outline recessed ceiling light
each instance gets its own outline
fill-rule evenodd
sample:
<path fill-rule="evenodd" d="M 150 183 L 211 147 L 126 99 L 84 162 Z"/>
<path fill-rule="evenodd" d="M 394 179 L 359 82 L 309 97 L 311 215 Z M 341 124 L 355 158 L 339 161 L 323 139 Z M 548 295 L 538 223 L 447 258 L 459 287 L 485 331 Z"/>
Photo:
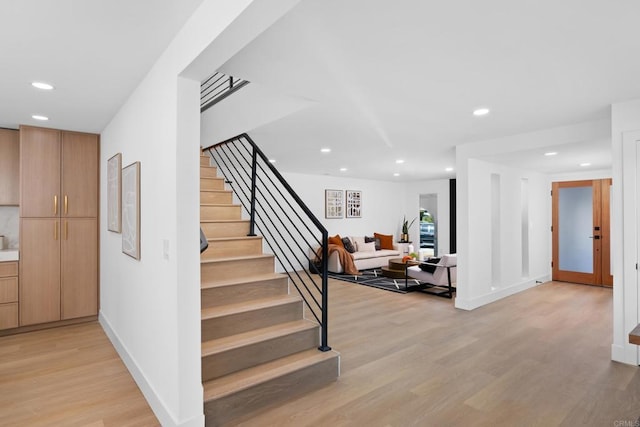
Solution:
<path fill-rule="evenodd" d="M 32 82 L 31 85 L 36 88 L 44 90 L 51 90 L 55 88 L 50 84 L 42 82 L 38 82 L 36 81 L 37 82 Z"/>
<path fill-rule="evenodd" d="M 446 170 L 444 171 L 448 172 L 452 172 L 454 170 L 453 167 L 448 167 L 444 169 Z"/>
<path fill-rule="evenodd" d="M 479 108 L 473 111 L 473 115 L 476 116 L 483 116 L 489 114 L 490 110 L 487 108 L 486 108 L 482 107 L 484 108 Z"/>
<path fill-rule="evenodd" d="M 558 154 L 557 152 L 547 152 L 543 154 L 546 156 L 554 156 Z"/>
<path fill-rule="evenodd" d="M 331 152 L 331 149 L 329 148 L 322 148 L 320 151 L 323 153 L 327 153 Z"/>
<path fill-rule="evenodd" d="M 394 173 L 393 176 L 396 177 L 400 176 L 400 174 L 398 173 Z"/>
<path fill-rule="evenodd" d="M 49 118 L 45 116 L 39 115 L 32 115 L 32 118 L 36 120 L 45 121 L 49 120 Z"/>
<path fill-rule="evenodd" d="M 343 172 L 347 171 L 347 168 L 346 167 L 342 167 L 339 169 L 342 173 Z"/>
<path fill-rule="evenodd" d="M 397 164 L 403 164 L 405 161 L 403 159 L 399 159 L 394 162 Z"/>
<path fill-rule="evenodd" d="M 581 168 L 582 167 L 586 167 L 591 165 L 591 163 L 587 162 L 583 162 L 585 163 L 580 163 Z"/>
<path fill-rule="evenodd" d="M 269 159 L 269 161 L 268 159 L 269 163 L 276 163 L 276 160 L 274 159 Z"/>

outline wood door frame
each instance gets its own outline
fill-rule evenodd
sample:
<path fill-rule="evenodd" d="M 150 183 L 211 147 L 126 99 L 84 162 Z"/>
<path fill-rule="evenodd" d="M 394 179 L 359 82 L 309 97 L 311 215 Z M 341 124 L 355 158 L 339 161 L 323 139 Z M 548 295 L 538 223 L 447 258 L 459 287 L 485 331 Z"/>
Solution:
<path fill-rule="evenodd" d="M 610 188 L 612 179 L 604 179 L 552 182 L 552 276 L 553 280 L 594 285 L 613 286 L 613 278 L 611 274 L 610 251 Z M 593 273 L 585 273 L 560 270 L 559 261 L 559 193 L 561 188 L 574 188 L 577 187 L 592 187 L 592 207 L 593 217 L 592 221 L 593 245 Z"/>

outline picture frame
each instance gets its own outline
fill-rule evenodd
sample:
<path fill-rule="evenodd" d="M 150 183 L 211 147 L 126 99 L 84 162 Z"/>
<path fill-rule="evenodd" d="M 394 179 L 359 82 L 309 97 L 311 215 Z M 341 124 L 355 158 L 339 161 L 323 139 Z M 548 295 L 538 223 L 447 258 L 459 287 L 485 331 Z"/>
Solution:
<path fill-rule="evenodd" d="M 140 259 L 140 162 L 135 162 L 122 169 L 122 252 L 127 255 L 138 260 Z"/>
<path fill-rule="evenodd" d="M 362 214 L 362 191 L 358 190 L 346 190 L 345 202 L 346 204 L 345 214 L 347 218 L 361 218 Z"/>
<path fill-rule="evenodd" d="M 121 233 L 121 207 L 122 183 L 121 179 L 122 175 L 122 153 L 118 153 L 107 160 L 107 222 L 108 230 L 117 233 Z"/>
<path fill-rule="evenodd" d="M 339 190 L 325 189 L 325 218 L 330 219 L 337 219 L 343 217 L 344 204 L 343 203 L 343 191 Z"/>

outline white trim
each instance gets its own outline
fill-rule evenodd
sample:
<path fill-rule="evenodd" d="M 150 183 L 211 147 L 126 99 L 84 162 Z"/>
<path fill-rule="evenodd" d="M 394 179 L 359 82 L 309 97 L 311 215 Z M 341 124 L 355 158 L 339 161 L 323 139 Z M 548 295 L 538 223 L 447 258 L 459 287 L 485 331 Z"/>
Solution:
<path fill-rule="evenodd" d="M 494 292 L 477 297 L 468 300 L 464 300 L 456 297 L 455 302 L 455 308 L 466 310 L 471 310 L 496 301 L 534 287 L 551 280 L 550 275 L 545 275 L 537 278 L 527 280 L 498 290 Z"/>
<path fill-rule="evenodd" d="M 176 421 L 158 394 L 148 380 L 119 337 L 102 311 L 99 312 L 99 322 L 118 354 L 130 373 L 162 426 L 189 427 L 199 427 L 204 425 L 204 414 L 199 414 L 191 419 L 180 422 Z"/>

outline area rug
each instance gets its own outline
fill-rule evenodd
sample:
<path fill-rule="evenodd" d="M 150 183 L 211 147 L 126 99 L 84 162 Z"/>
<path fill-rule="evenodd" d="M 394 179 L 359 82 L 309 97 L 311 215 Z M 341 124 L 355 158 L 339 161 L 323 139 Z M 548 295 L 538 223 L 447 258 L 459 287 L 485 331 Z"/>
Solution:
<path fill-rule="evenodd" d="M 409 279 L 407 283 L 409 288 L 405 288 L 405 279 L 393 279 L 382 276 L 380 269 L 369 269 L 367 270 L 361 270 L 361 275 L 356 276 L 352 275 L 334 273 L 328 272 L 328 277 L 356 284 L 373 287 L 397 293 L 405 293 L 426 288 L 426 284 L 414 279 Z"/>

